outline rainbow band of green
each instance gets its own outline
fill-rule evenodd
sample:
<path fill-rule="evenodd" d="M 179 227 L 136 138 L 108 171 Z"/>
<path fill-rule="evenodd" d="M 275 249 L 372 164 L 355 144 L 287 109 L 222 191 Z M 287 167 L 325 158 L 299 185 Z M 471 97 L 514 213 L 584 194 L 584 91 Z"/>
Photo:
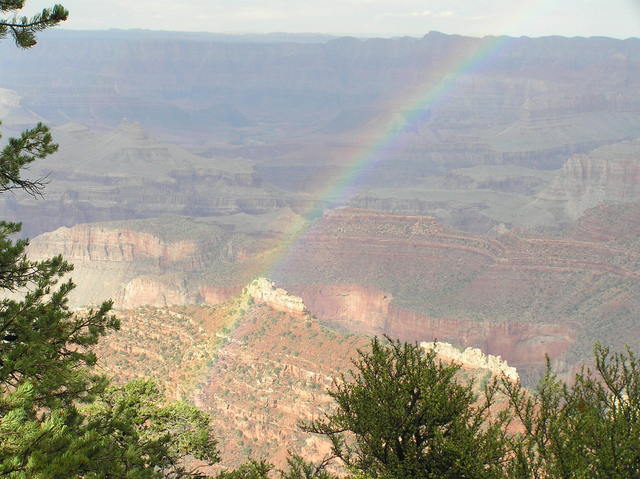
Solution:
<path fill-rule="evenodd" d="M 292 223 L 285 233 L 283 242 L 278 249 L 279 251 L 265 268 L 263 275 L 269 277 L 270 273 L 282 262 L 293 245 L 304 235 L 311 223 L 304 218 L 319 216 L 328 203 L 343 204 L 355 192 L 351 189 L 363 175 L 384 156 L 384 152 L 391 151 L 396 141 L 404 132 L 417 127 L 424 121 L 424 111 L 432 109 L 445 100 L 455 88 L 461 76 L 472 71 L 485 62 L 503 46 L 507 44 L 509 37 L 488 37 L 481 40 L 480 45 L 465 54 L 461 61 L 457 58 L 453 58 L 445 72 L 434 79 L 434 75 L 430 73 L 429 80 L 419 85 L 408 94 L 404 94 L 404 101 L 398 103 L 405 106 L 404 111 L 409 111 L 407 115 L 395 115 L 382 124 L 377 130 L 366 132 L 364 136 L 376 139 L 361 149 L 328 179 L 315 200 L 304 212 L 300 219 Z"/>

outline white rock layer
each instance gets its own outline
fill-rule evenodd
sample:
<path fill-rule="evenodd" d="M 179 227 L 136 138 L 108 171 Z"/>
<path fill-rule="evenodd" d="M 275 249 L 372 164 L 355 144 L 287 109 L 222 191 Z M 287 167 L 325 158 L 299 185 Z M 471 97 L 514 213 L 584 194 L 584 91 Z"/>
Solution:
<path fill-rule="evenodd" d="M 442 358 L 458 362 L 465 366 L 469 366 L 475 368 L 481 368 L 490 370 L 494 374 L 499 375 L 503 375 L 512 380 L 517 381 L 519 378 L 516 368 L 510 366 L 499 356 L 490 355 L 485 355 L 480 349 L 468 347 L 463 351 L 459 350 L 451 344 L 443 342 L 423 342 L 419 344 L 427 351 L 435 350 L 436 354 Z"/>

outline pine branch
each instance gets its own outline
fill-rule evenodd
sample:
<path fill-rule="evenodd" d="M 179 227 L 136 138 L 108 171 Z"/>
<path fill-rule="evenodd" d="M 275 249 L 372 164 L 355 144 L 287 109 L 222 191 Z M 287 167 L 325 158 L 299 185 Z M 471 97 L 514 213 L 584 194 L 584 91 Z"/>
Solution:
<path fill-rule="evenodd" d="M 62 5 L 57 4 L 51 8 L 43 9 L 41 13 L 37 14 L 30 18 L 25 16 L 19 17 L 15 15 L 10 18 L 0 19 L 0 39 L 5 38 L 10 32 L 17 46 L 21 48 L 29 48 L 37 44 L 36 33 L 57 25 L 61 22 L 67 20 L 69 13 Z M 0 11 L 6 12 L 20 9 L 23 6 L 24 0 L 9 0 L 0 2 Z"/>

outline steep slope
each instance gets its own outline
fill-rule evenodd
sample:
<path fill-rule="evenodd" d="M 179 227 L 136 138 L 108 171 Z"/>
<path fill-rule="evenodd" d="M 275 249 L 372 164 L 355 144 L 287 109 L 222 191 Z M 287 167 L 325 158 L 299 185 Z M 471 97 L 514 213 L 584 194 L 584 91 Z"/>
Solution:
<path fill-rule="evenodd" d="M 589 357 L 595 339 L 618 347 L 640 337 L 640 326 L 636 314 L 640 289 L 639 204 L 591 209 L 569 232 L 553 235 L 534 235 L 523 230 L 508 231 L 495 238 L 474 235 L 441 225 L 432 218 L 353 209 L 336 209 L 315 222 L 304 236 L 291 244 L 288 226 L 299 219 L 289 211 L 252 216 L 263 221 L 250 227 L 243 215 L 206 219 L 172 219 L 79 226 L 35 238 L 30 251 L 39 258 L 62 252 L 75 264 L 80 289 L 74 299 L 78 305 L 114 296 L 120 308 L 141 305 L 216 304 L 238 294 L 247 282 L 268 270 L 275 281 L 303 300 L 309 312 L 325 323 L 350 331 L 371 334 L 386 333 L 409 341 L 443 340 L 463 347 L 472 346 L 504 357 L 528 378 L 543 366 L 545 352 L 561 367 L 570 368 Z"/>
<path fill-rule="evenodd" d="M 165 385 L 171 397 L 183 397 L 212 414 L 214 431 L 220 442 L 223 465 L 232 467 L 249 457 L 266 457 L 283 467 L 289 450 L 297 452 L 312 460 L 320 460 L 330 449 L 326 440 L 301 432 L 298 421 L 317 417 L 333 405 L 326 391 L 334 379 L 351 367 L 350 359 L 355 357 L 357 349 L 366 349 L 370 339 L 325 327 L 307 314 L 301 314 L 298 307 L 288 310 L 282 305 L 299 303 L 284 290 L 277 290 L 264 278 L 248 286 L 245 294 L 213 307 L 142 308 L 121 312 L 122 330 L 105 339 L 99 348 L 100 366 L 119 381 L 149 375 Z M 436 351 L 446 361 L 454 360 L 463 365 L 460 380 L 476 380 L 479 385 L 493 374 L 507 373 L 514 379 L 516 372 L 497 358 L 484 356 L 480 351 L 459 352 L 447 344 L 437 344 Z"/>
<path fill-rule="evenodd" d="M 556 221 L 576 220 L 587 210 L 601 204 L 623 202 L 627 203 L 640 201 L 640 140 L 618 143 L 597 149 L 586 155 L 576 155 L 570 158 L 548 188 L 538 194 L 533 204 L 529 205 L 528 210 L 549 209 L 556 217 Z"/>
<path fill-rule="evenodd" d="M 14 129 L 23 125 L 32 125 L 40 121 L 44 121 L 42 117 L 22 105 L 22 99 L 18 93 L 12 90 L 0 88 L 0 120 L 5 128 Z"/>
<path fill-rule="evenodd" d="M 219 217 L 199 218 L 171 216 L 141 220 L 86 224 L 61 229 L 33 238 L 28 252 L 32 258 L 45 258 L 60 254 L 75 265 L 73 276 L 79 287 L 71 295 L 72 304 L 79 306 L 100 302 L 106 298 L 113 298 L 119 308 L 129 308 L 145 305 L 195 304 L 202 303 L 214 304 L 226 300 L 239 293 L 243 286 L 262 272 L 271 252 L 279 243 L 289 225 L 300 221 L 300 217 L 287 207 L 264 214 L 249 215 L 244 213 Z"/>

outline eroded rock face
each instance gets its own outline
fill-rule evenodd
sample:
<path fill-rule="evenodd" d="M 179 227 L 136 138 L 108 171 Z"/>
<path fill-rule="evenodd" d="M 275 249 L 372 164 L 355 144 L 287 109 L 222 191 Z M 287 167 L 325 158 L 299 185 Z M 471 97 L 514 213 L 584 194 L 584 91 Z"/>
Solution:
<path fill-rule="evenodd" d="M 558 216 L 574 220 L 578 218 L 589 209 L 605 203 L 612 203 L 621 202 L 628 203 L 640 200 L 640 139 L 616 144 L 597 149 L 587 155 L 575 155 L 567 161 L 558 176 L 546 190 L 539 194 L 535 202 L 538 205 L 546 204 L 555 205 Z"/>
<path fill-rule="evenodd" d="M 493 374 L 499 376 L 504 376 L 514 381 L 519 379 L 516 368 L 509 366 L 507 362 L 502 360 L 500 356 L 488 355 L 484 354 L 481 349 L 468 347 L 463 351 L 459 350 L 449 343 L 439 342 L 423 342 L 419 345 L 427 351 L 434 350 L 438 357 L 444 359 L 462 364 L 464 367 L 488 369 Z"/>
<path fill-rule="evenodd" d="M 34 256 L 44 257 L 48 255 L 61 254 L 65 257 L 76 261 L 124 263 L 144 263 L 155 264 L 159 269 L 167 265 L 179 263 L 184 269 L 194 269 L 196 257 L 205 246 L 194 240 L 164 241 L 153 234 L 121 228 L 114 229 L 98 225 L 84 225 L 73 228 L 62 227 L 53 232 L 42 234 L 31 242 L 30 251 Z"/>
<path fill-rule="evenodd" d="M 282 220 L 290 220 L 293 213 L 288 210 L 281 216 L 277 213 L 271 216 L 259 217 L 256 221 L 264 221 L 268 226 L 259 234 L 247 229 L 247 223 L 255 218 L 248 216 L 229 216 L 222 220 L 174 217 L 156 219 L 76 225 L 71 228 L 64 227 L 33 239 L 29 247 L 29 256 L 34 259 L 44 259 L 61 253 L 74 266 L 73 276 L 78 286 L 71 296 L 73 306 L 81 306 L 113 298 L 116 306 L 128 308 L 141 305 L 196 304 L 201 303 L 216 304 L 238 294 L 249 281 L 254 278 L 264 252 L 270 250 L 276 233 L 268 230 Z M 241 223 L 243 229 L 236 227 L 235 222 Z"/>
<path fill-rule="evenodd" d="M 214 305 L 222 303 L 240 294 L 243 288 L 240 286 L 218 286 L 204 285 L 198 288 L 198 303 L 201 303 L 210 305 Z"/>
<path fill-rule="evenodd" d="M 280 311 L 295 315 L 303 315 L 307 313 L 307 309 L 301 297 L 291 295 L 285 290 L 281 288 L 276 288 L 275 283 L 266 278 L 261 277 L 251 282 L 246 288 L 246 292 L 256 302 L 267 305 L 276 311 Z"/>
<path fill-rule="evenodd" d="M 288 290 L 302 298 L 311 313 L 321 320 L 348 325 L 350 329 L 375 334 L 383 331 L 388 317 L 392 296 L 379 289 L 365 287 L 355 284 L 326 284 L 322 285 L 295 285 L 287 286 Z"/>
<path fill-rule="evenodd" d="M 77 266 L 74 275 L 84 304 L 114 297 L 120 306 L 219 303 L 238 293 L 268 266 L 281 290 L 265 279 L 258 282 L 253 297 L 282 311 L 300 314 L 307 311 L 319 319 L 351 331 L 390 336 L 410 341 L 444 341 L 463 347 L 479 347 L 489 354 L 500 355 L 523 372 L 543 366 L 545 354 L 569 367 L 590 356 L 595 338 L 618 348 L 640 336 L 640 324 L 635 313 L 640 307 L 640 252 L 637 239 L 640 235 L 640 205 L 631 204 L 621 207 L 604 207 L 591 211 L 566 234 L 547 237 L 512 229 L 494 239 L 475 235 L 441 225 L 432 218 L 353 209 L 336 209 L 315 223 L 276 266 L 267 260 L 284 238 L 283 232 L 240 234 L 215 223 L 200 227 L 194 219 L 185 220 L 169 237 L 165 228 L 136 223 L 128 228 L 93 225 L 66 229 L 35 239 L 32 247 L 42 258 L 61 251 Z"/>
<path fill-rule="evenodd" d="M 504 356 L 509 362 L 523 367 L 543 365 L 545 352 L 552 360 L 561 357 L 575 341 L 576 331 L 573 327 L 550 323 L 530 323 L 515 321 L 494 322 L 460 318 L 434 317 L 394 305 L 392 295 L 378 289 L 349 285 L 310 285 L 287 287 L 301 296 L 311 312 L 319 319 L 352 331 L 373 335 L 385 334 L 409 342 L 435 341 L 450 341 L 462 347 L 479 347 L 487 353 Z"/>
<path fill-rule="evenodd" d="M 119 307 L 123 309 L 130 309 L 145 305 L 164 306 L 187 304 L 193 303 L 193 299 L 184 291 L 182 291 L 174 285 L 167 285 L 151 277 L 141 276 L 130 281 L 122 288 L 121 292 L 115 299 Z"/>

